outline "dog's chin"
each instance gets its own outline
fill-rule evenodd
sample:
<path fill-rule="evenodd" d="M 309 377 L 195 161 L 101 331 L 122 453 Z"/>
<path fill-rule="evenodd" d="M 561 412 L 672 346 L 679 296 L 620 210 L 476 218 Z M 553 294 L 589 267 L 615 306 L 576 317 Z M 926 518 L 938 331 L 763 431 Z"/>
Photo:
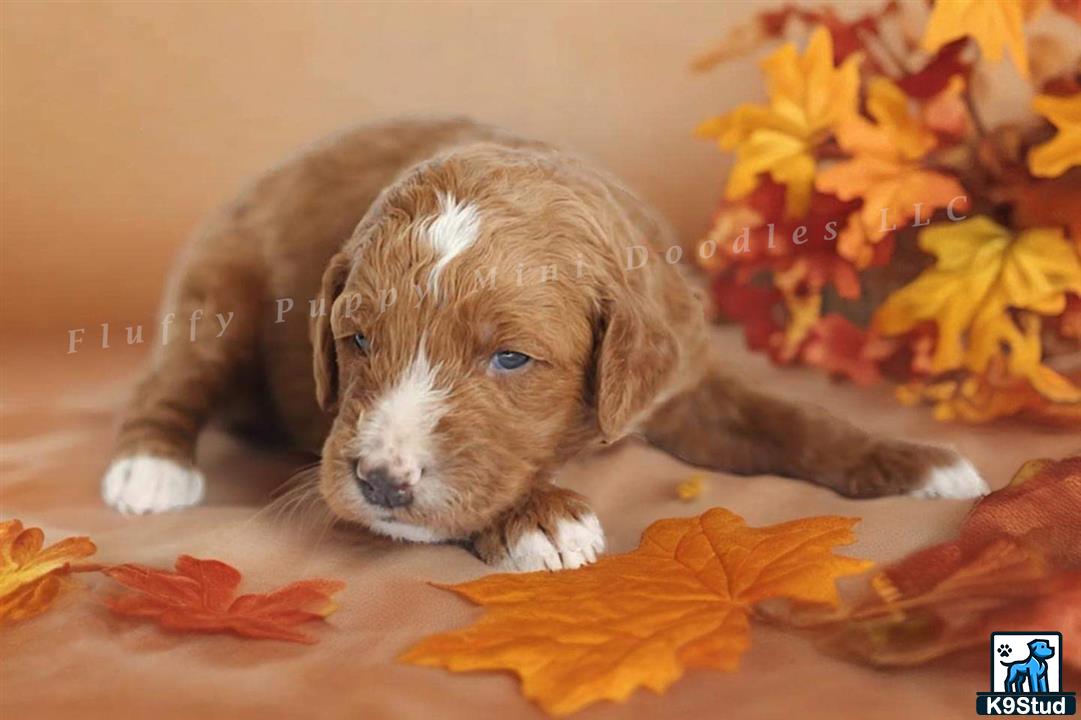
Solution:
<path fill-rule="evenodd" d="M 342 481 L 332 476 L 325 476 L 320 484 L 320 494 L 331 513 L 345 522 L 361 526 L 376 534 L 397 540 L 418 543 L 438 543 L 463 541 L 489 526 L 494 518 L 501 514 L 507 507 L 490 507 L 472 508 L 472 512 L 465 512 L 447 500 L 455 496 L 443 485 L 428 484 L 416 493 L 416 501 L 409 506 L 393 509 L 370 504 L 356 488 L 355 483 Z"/>
<path fill-rule="evenodd" d="M 361 526 L 376 534 L 397 540 L 420 543 L 438 543 L 455 539 L 452 533 L 401 517 L 402 513 L 370 505 L 357 494 L 345 493 L 329 493 L 323 492 L 323 499 L 333 514 L 344 521 Z"/>
<path fill-rule="evenodd" d="M 436 543 L 445 542 L 455 539 L 448 533 L 422 525 L 415 524 L 390 518 L 365 519 L 364 524 L 373 532 L 397 540 L 418 543 Z"/>

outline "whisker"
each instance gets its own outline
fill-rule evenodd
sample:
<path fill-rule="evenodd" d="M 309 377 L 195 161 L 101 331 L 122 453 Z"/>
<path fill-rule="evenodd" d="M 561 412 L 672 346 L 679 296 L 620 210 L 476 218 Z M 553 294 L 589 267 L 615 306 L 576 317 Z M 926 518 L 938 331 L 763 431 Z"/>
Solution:
<path fill-rule="evenodd" d="M 318 477 L 318 470 L 321 466 L 321 461 L 315 461 L 299 467 L 291 473 L 287 479 L 272 492 L 272 497 L 295 489 L 297 485 L 304 482 Z"/>
<path fill-rule="evenodd" d="M 272 500 L 249 519 L 252 523 L 268 518 L 278 522 L 291 525 L 297 511 L 305 505 L 319 500 L 318 483 L 320 463 L 316 462 L 300 467 L 290 475 L 288 479 L 272 492 Z"/>

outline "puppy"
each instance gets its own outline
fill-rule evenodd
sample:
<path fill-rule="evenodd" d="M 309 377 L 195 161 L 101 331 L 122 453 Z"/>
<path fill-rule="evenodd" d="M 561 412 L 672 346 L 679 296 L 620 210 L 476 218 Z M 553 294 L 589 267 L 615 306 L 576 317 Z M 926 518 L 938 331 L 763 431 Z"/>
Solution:
<path fill-rule="evenodd" d="M 663 253 L 677 242 L 653 211 L 613 178 L 554 148 L 465 120 L 395 122 L 358 129 L 313 148 L 260 179 L 197 234 L 166 295 L 163 338 L 121 424 L 115 458 L 103 479 L 104 500 L 126 513 L 160 512 L 194 504 L 203 497 L 204 479 L 194 465 L 195 440 L 211 416 L 271 427 L 291 445 L 321 454 L 319 492 L 336 515 L 393 538 L 419 542 L 469 540 L 479 557 L 500 568 L 523 571 L 574 567 L 593 561 L 604 545 L 602 528 L 584 497 L 550 482 L 566 460 L 634 432 L 691 464 L 738 473 L 776 473 L 813 481 L 853 498 L 891 495 L 971 497 L 988 489 L 973 467 L 951 450 L 876 437 L 825 413 L 759 394 L 729 378 L 710 346 L 702 299 Z M 648 252 L 647 263 L 628 270 L 627 253 Z"/>

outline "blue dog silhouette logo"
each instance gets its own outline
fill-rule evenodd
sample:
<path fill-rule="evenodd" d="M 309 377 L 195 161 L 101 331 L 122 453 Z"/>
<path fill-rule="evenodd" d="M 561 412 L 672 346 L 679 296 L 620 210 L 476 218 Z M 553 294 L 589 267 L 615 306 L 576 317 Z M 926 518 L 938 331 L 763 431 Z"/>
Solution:
<path fill-rule="evenodd" d="M 977 712 L 982 715 L 1033 715 L 1056 716 L 1073 715 L 1076 711 L 1075 693 L 1063 692 L 1061 686 L 1062 671 L 1061 664 L 1063 638 L 1060 632 L 1048 631 L 1044 632 L 996 632 L 991 635 L 990 649 L 990 692 L 977 692 Z"/>
<path fill-rule="evenodd" d="M 1009 670 L 1002 691 L 1017 694 L 1026 692 L 1031 693 L 1048 693 L 1048 660 L 1055 657 L 1055 649 L 1047 639 L 1035 639 L 1027 643 L 1029 652 L 1026 658 L 1012 662 L 1001 662 Z M 998 653 L 1002 654 L 1001 648 L 1009 648 L 1007 644 L 1002 644 Z"/>

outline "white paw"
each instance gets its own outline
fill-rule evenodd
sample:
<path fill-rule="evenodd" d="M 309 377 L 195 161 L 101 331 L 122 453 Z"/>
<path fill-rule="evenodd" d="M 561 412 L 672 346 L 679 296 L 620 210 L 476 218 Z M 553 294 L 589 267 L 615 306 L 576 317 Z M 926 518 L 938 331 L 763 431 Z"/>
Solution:
<path fill-rule="evenodd" d="M 114 460 L 104 475 L 102 482 L 102 495 L 106 503 L 124 513 L 133 514 L 157 513 L 197 504 L 203 499 L 205 483 L 203 475 L 197 469 L 182 466 L 171 460 L 147 455 L 139 455 Z"/>
<path fill-rule="evenodd" d="M 540 530 L 532 530 L 520 536 L 517 541 L 511 544 L 509 554 L 500 565 L 499 570 L 510 572 L 528 572 L 540 570 L 573 569 L 594 562 L 605 546 L 604 534 L 598 519 L 591 512 L 580 519 L 560 519 L 552 536 Z"/>
<path fill-rule="evenodd" d="M 958 458 L 953 464 L 933 468 L 928 472 L 926 481 L 917 489 L 908 494 L 913 497 L 924 498 L 949 498 L 960 499 L 978 497 L 988 494 L 991 490 L 973 465 L 963 458 Z"/>

